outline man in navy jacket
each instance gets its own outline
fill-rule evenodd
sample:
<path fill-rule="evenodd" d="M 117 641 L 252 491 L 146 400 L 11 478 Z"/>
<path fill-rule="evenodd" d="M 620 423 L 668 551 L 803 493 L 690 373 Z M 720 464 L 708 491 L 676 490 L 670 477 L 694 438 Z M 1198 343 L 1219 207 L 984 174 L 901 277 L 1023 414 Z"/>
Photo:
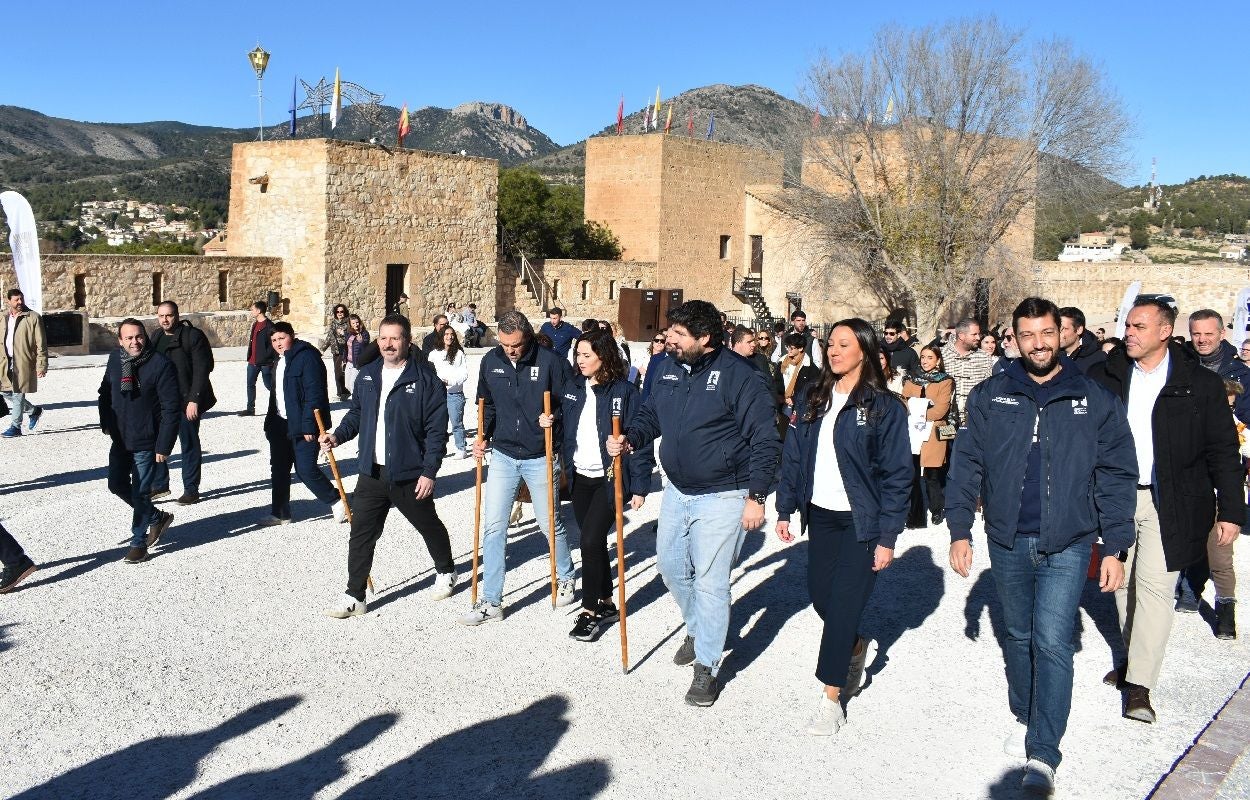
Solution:
<path fill-rule="evenodd" d="M 291 523 L 290 499 L 291 471 L 293 466 L 300 479 L 318 500 L 330 507 L 335 522 L 345 522 L 346 511 L 335 487 L 317 465 L 319 433 L 314 411 L 320 409 L 324 423 L 330 421 L 326 368 L 317 349 L 296 338 L 293 327 L 283 320 L 272 325 L 270 340 L 278 359 L 275 369 L 275 383 L 264 424 L 264 431 L 271 449 L 271 512 L 258 523 L 267 526 Z"/>
<path fill-rule="evenodd" d="M 1003 644 L 1010 708 L 1018 723 L 1003 746 L 1008 754 L 1027 759 L 1024 788 L 1051 793 L 1061 756 L 1059 746 L 1070 712 L 1073 676 L 1073 627 L 1094 544 L 1101 531 L 1103 550 L 1099 579 L 1102 592 L 1114 592 L 1124 583 L 1124 561 L 1134 539 L 1137 470 L 1133 442 L 1123 404 L 1060 351 L 1061 314 L 1053 302 L 1028 297 L 1014 310 L 1013 324 L 1022 357 L 972 390 L 965 413 L 966 429 L 957 437 L 948 476 L 947 517 L 951 533 L 950 566 L 965 578 L 972 566 L 971 529 L 978 496 L 982 498 L 990 565 L 1002 604 L 1007 636 Z"/>
<path fill-rule="evenodd" d="M 727 634 L 731 604 L 730 573 L 746 531 L 759 528 L 764 522 L 764 504 L 777 471 L 781 450 L 772 395 L 766 378 L 743 357 L 723 346 L 719 311 L 707 301 L 691 300 L 670 311 L 668 337 L 672 358 L 659 363 L 650 395 L 621 438 L 610 437 L 606 448 L 609 456 L 642 448 L 661 436 L 660 458 L 668 479 L 657 534 L 658 568 L 683 615 L 688 635 L 673 661 L 681 665 L 695 663 L 693 680 L 685 701 L 696 706 L 712 706 L 719 694 L 718 672 Z"/>
<path fill-rule="evenodd" d="M 150 497 L 157 464 L 167 461 L 178 434 L 181 397 L 176 372 L 170 361 L 149 347 L 145 328 L 138 320 L 128 318 L 119 325 L 119 349 L 111 353 L 99 390 L 98 407 L 102 432 L 111 437 L 108 471 L 108 489 L 132 507 L 131 546 L 123 559 L 128 563 L 140 563 L 148 557 L 148 548 L 155 545 L 174 519 L 172 514 L 156 510 Z"/>
<path fill-rule="evenodd" d="M 435 480 L 446 449 L 448 417 L 445 388 L 422 352 L 412 346 L 410 321 L 397 313 L 382 319 L 377 340 L 382 358 L 363 367 L 357 377 L 349 411 L 334 432 L 321 437 L 322 448 L 328 450 L 359 435 L 359 475 L 353 497 L 354 508 L 348 557 L 348 585 L 342 600 L 324 613 L 340 619 L 366 613 L 365 590 L 376 546 L 390 508 L 397 507 L 422 536 L 435 563 L 433 599 L 441 600 L 451 596 L 457 578 L 447 529 L 438 516 L 434 503 Z"/>
<path fill-rule="evenodd" d="M 489 440 L 493 455 L 485 490 L 482 554 L 483 570 L 482 595 L 470 611 L 457 620 L 462 624 L 472 626 L 501 620 L 508 518 L 522 480 L 528 486 L 539 528 L 550 541 L 548 502 L 548 489 L 551 478 L 547 465 L 544 429 L 538 425 L 544 410 L 544 392 L 551 392 L 553 450 L 555 457 L 552 470 L 559 475 L 562 434 L 562 396 L 571 376 L 569 361 L 537 343 L 532 327 L 524 315 L 513 310 L 502 315 L 497 322 L 498 345 L 482 358 L 478 381 L 478 399 L 484 401 L 484 428 L 473 448 L 475 458 L 482 460 Z M 558 607 L 574 603 L 574 569 L 561 514 L 555 512 L 555 540 Z"/>

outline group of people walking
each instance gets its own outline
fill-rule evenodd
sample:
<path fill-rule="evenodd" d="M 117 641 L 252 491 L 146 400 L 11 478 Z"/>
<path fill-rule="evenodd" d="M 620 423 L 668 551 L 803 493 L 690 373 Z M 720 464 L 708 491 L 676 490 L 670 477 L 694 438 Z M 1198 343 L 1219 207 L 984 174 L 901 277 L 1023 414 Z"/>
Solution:
<path fill-rule="evenodd" d="M 317 466 L 318 453 L 359 440 L 344 594 L 325 611 L 337 619 L 364 615 L 374 552 L 390 509 L 395 506 L 421 535 L 435 565 L 434 598 L 452 597 L 459 580 L 448 531 L 435 506 L 435 487 L 452 428 L 456 454 L 490 461 L 479 511 L 482 521 L 480 597 L 457 620 L 469 627 L 504 621 L 507 530 L 519 487 L 528 487 L 539 528 L 550 541 L 555 608 L 578 602 L 572 553 L 556 497 L 567 496 L 581 534 L 581 609 L 568 635 L 589 643 L 619 619 L 607 540 L 622 503 L 640 509 L 650 493 L 657 456 L 666 478 L 656 532 L 657 567 L 681 614 L 686 633 L 672 660 L 694 671 L 684 701 L 700 707 L 716 703 L 730 616 L 732 571 L 747 532 L 764 526 L 767 499 L 775 490 L 778 538 L 786 544 L 808 534 L 807 591 L 823 626 L 816 657 L 817 702 L 805 731 L 832 736 L 846 723 L 846 701 L 861 689 L 870 643 L 860 626 L 878 574 L 891 566 L 900 536 L 925 520 L 950 526 L 950 567 L 964 578 L 972 574 L 974 515 L 983 513 L 988 561 L 1003 606 L 1009 709 L 1015 719 L 1003 747 L 1026 761 L 1025 788 L 1053 792 L 1073 687 L 1073 626 L 1089 569 L 1103 592 L 1114 596 L 1127 655 L 1104 680 L 1123 691 L 1123 716 L 1149 724 L 1181 572 L 1207 562 L 1222 608 L 1232 609 L 1231 548 L 1246 516 L 1245 476 L 1235 414 L 1242 396 L 1228 383 L 1222 319 L 1207 310 L 1190 315 L 1193 350 L 1173 342 L 1176 309 L 1155 299 L 1138 300 L 1128 315 L 1125 341 L 1104 358 L 1081 360 L 1084 320 L 1042 298 L 1028 298 L 1015 309 L 1009 334 L 1017 356 L 992 356 L 975 321 L 960 322 L 949 341 L 911 349 L 902 326 L 887 324 L 883 339 L 861 318 L 836 322 L 825 343 L 811 336 L 802 317 L 780 338 L 781 355 L 770 331 L 726 330 L 713 305 L 695 299 L 670 310 L 666 331 L 651 344 L 642 392 L 610 328 L 576 329 L 556 315 L 539 334 L 519 311 L 498 317 L 498 344 L 483 356 L 477 376 L 478 433 L 470 449 L 464 432 L 466 357 L 458 335 L 443 314 L 419 347 L 405 315 L 386 315 L 373 342 L 345 306 L 336 306 L 326 339 L 347 413 L 330 429 L 327 371 L 318 351 L 256 303 L 248 351 L 248 414 L 254 413 L 255 377 L 272 387 L 263 427 L 270 446 L 272 505 L 264 524 L 289 523 L 291 469 L 340 522 L 350 513 L 345 498 Z M 168 490 L 168 458 L 177 439 L 183 451 L 184 505 L 199 502 L 199 420 L 214 404 L 208 341 L 166 301 L 152 344 L 139 320 L 123 320 L 98 393 L 101 427 L 111 437 L 108 488 L 132 507 L 129 563 L 142 563 L 174 519 L 152 503 Z M 0 549 L 8 590 L 35 565 L 1 528 Z"/>

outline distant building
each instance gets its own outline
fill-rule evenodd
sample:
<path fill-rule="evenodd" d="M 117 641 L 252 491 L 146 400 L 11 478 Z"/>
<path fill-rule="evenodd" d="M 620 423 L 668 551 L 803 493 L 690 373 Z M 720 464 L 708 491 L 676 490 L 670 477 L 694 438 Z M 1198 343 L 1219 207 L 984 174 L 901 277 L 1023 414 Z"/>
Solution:
<path fill-rule="evenodd" d="M 1245 258 L 1247 253 L 1247 247 L 1242 244 L 1237 244 L 1229 243 L 1220 247 L 1219 254 L 1222 259 L 1231 260 L 1239 260 Z"/>
<path fill-rule="evenodd" d="M 1128 245 L 1121 243 L 1117 244 L 1113 235 L 1101 232 L 1095 233 L 1081 233 L 1076 243 L 1066 243 L 1062 251 L 1056 259 L 1061 262 L 1102 262 L 1119 260 Z"/>

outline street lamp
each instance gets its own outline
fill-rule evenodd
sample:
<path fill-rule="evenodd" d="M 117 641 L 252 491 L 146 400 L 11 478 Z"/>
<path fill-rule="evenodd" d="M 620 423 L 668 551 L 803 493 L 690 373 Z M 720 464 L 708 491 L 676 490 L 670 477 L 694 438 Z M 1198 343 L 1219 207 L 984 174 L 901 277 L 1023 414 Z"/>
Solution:
<path fill-rule="evenodd" d="M 258 43 L 255 49 L 248 53 L 249 62 L 255 71 L 258 84 L 259 137 L 259 141 L 263 141 L 263 103 L 262 80 L 270 55 Z"/>

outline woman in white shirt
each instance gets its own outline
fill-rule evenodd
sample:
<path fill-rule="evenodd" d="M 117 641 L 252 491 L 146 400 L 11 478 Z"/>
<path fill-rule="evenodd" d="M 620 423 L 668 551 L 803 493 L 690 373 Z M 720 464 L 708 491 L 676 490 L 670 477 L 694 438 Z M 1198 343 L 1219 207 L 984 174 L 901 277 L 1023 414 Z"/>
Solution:
<path fill-rule="evenodd" d="M 777 493 L 777 534 L 783 542 L 793 542 L 789 517 L 798 510 L 810 535 L 808 558 L 808 586 L 813 605 L 824 624 L 815 673 L 823 686 L 819 706 L 805 729 L 811 735 L 833 736 L 845 722 L 842 701 L 859 691 L 867 660 L 868 642 L 858 631 L 863 611 L 874 585 L 876 573 L 892 563 L 896 539 L 906 522 L 912 479 L 911 451 L 905 406 L 887 387 L 874 330 L 866 321 L 856 318 L 837 323 L 831 333 L 820 377 L 796 400 L 795 415 L 784 445 L 780 484 Z"/>
<path fill-rule="evenodd" d="M 468 376 L 465 353 L 455 330 L 449 326 L 444 329 L 442 339 L 436 343 L 436 348 L 429 354 L 429 358 L 438 376 L 446 386 L 448 414 L 455 442 L 456 456 L 463 459 L 468 457 L 464 424 L 463 420 L 465 405 L 464 384 Z"/>

